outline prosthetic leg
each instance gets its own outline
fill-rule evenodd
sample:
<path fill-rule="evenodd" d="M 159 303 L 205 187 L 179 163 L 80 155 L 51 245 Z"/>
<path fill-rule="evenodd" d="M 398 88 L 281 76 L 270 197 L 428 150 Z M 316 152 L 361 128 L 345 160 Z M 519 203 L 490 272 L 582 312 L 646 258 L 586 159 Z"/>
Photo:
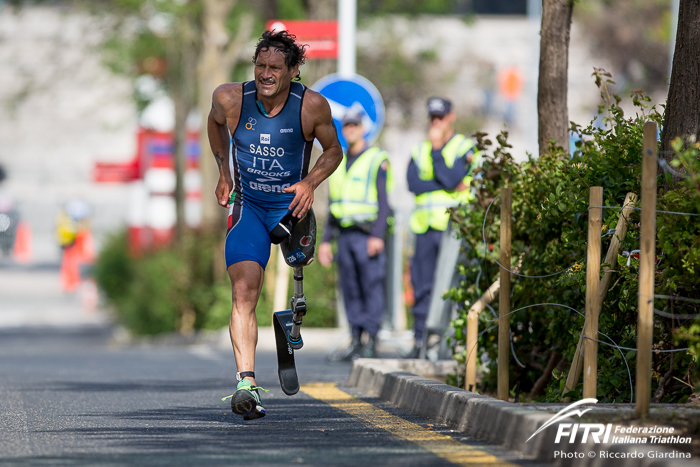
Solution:
<path fill-rule="evenodd" d="M 291 299 L 291 309 L 275 312 L 273 316 L 273 325 L 275 334 L 278 362 L 278 374 L 283 392 L 290 396 L 296 394 L 300 388 L 294 360 L 294 350 L 302 349 L 303 343 L 300 333 L 303 318 L 307 310 L 306 299 L 303 293 L 303 267 L 311 263 L 313 259 L 316 237 L 316 224 L 314 212 L 310 210 L 307 215 L 292 227 L 291 232 L 280 244 L 281 250 L 287 264 L 293 268 L 294 274 L 294 293 Z"/>

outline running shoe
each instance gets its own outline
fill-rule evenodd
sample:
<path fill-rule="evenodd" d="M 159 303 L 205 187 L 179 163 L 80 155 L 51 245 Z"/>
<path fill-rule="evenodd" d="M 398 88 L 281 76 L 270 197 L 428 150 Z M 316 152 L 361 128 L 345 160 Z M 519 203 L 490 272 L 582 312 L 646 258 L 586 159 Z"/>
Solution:
<path fill-rule="evenodd" d="M 252 386 L 252 382 L 248 379 L 242 379 L 237 386 L 237 390 L 234 394 L 221 399 L 224 400 L 231 398 L 231 406 L 232 412 L 242 416 L 244 420 L 251 420 L 263 417 L 265 416 L 265 410 L 262 404 L 258 390 L 269 391 L 259 386 Z"/>

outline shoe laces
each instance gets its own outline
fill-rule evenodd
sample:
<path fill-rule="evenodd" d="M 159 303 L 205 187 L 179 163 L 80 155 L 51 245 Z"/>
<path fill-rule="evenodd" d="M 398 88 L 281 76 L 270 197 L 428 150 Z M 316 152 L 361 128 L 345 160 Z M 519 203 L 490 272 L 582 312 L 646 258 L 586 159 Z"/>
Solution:
<path fill-rule="evenodd" d="M 245 389 L 251 391 L 251 392 L 254 390 L 261 390 L 267 393 L 269 393 L 269 390 L 259 386 L 253 386 L 249 387 L 244 387 L 240 389 Z M 224 401 L 231 398 L 235 395 L 235 393 L 220 399 L 223 401 Z"/>

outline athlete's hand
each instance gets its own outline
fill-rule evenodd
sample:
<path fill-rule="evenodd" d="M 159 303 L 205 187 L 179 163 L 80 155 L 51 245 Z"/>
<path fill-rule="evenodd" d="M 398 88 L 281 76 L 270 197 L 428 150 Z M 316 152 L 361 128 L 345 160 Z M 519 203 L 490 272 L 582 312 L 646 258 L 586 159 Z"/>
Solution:
<path fill-rule="evenodd" d="M 321 265 L 328 268 L 331 264 L 333 259 L 333 255 L 331 245 L 329 242 L 322 242 L 319 247 L 316 255 Z"/>
<path fill-rule="evenodd" d="M 303 180 L 289 187 L 284 189 L 285 192 L 290 193 L 295 193 L 295 196 L 288 208 L 294 214 L 292 215 L 298 218 L 303 218 L 312 206 L 314 199 L 314 189 L 309 183 Z"/>
<path fill-rule="evenodd" d="M 233 189 L 233 182 L 230 176 L 224 175 L 220 175 L 215 192 L 216 197 L 218 202 L 220 206 L 228 208 L 229 204 L 230 195 Z"/>
<path fill-rule="evenodd" d="M 383 239 L 376 237 L 369 237 L 367 244 L 367 249 L 369 257 L 374 257 L 384 251 L 385 244 Z"/>

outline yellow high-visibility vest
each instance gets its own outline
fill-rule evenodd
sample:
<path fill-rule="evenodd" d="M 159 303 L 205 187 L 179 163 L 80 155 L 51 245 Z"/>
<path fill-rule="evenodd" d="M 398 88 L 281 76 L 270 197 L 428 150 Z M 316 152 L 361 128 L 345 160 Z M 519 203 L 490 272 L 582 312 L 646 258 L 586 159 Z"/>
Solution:
<path fill-rule="evenodd" d="M 379 168 L 384 161 L 388 161 L 388 153 L 378 148 L 374 147 L 363 152 L 347 171 L 347 157 L 344 153 L 342 163 L 329 178 L 330 210 L 334 218 L 338 220 L 341 227 L 348 227 L 360 224 L 371 223 L 377 219 L 378 207 L 378 196 L 376 186 L 376 181 Z M 387 192 L 391 191 L 393 184 L 390 165 L 387 169 Z"/>
<path fill-rule="evenodd" d="M 74 220 L 62 209 L 59 213 L 57 221 L 56 236 L 59 246 L 66 247 L 75 243 L 78 230 L 78 223 Z"/>
<path fill-rule="evenodd" d="M 410 226 L 413 232 L 417 234 L 425 233 L 429 228 L 441 231 L 446 230 L 449 220 L 448 208 L 474 201 L 474 196 L 469 189 L 461 191 L 452 191 L 438 190 L 424 193 L 416 196 L 416 205 L 410 220 Z M 467 153 L 471 148 L 475 151 L 467 174 L 462 181 L 468 188 L 473 180 L 473 169 L 477 164 L 481 154 L 476 150 L 473 141 L 460 134 L 456 134 L 445 146 L 442 151 L 442 155 L 448 168 L 452 167 L 457 158 Z M 419 178 L 426 181 L 434 179 L 432 155 L 432 145 L 428 140 L 413 148 L 412 157 L 418 169 Z"/>

